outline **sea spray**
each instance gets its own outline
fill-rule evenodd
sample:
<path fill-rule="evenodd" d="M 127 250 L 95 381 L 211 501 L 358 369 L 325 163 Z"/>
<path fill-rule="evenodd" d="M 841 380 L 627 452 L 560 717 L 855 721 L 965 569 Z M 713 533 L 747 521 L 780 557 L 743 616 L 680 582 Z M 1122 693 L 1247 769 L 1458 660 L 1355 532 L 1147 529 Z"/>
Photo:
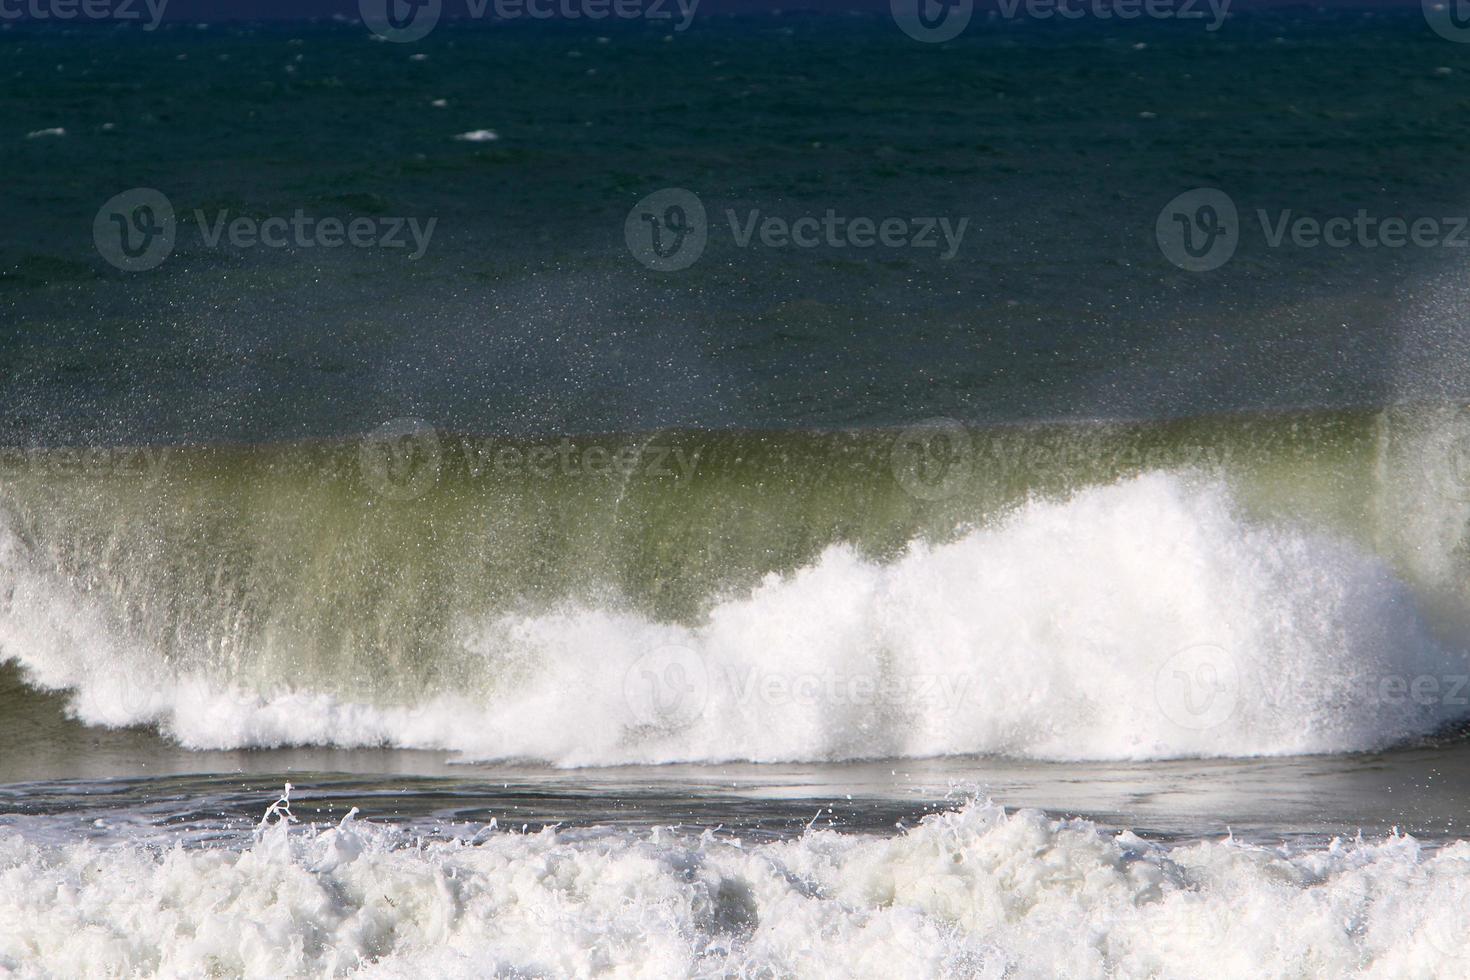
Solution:
<path fill-rule="evenodd" d="M 1372 977 L 1457 974 L 1465 968 L 1470 921 L 1470 844 L 1430 851 L 1407 835 L 1313 847 L 1258 847 L 1223 839 L 1171 847 L 1090 824 L 976 801 L 957 811 L 931 815 L 903 834 L 880 838 L 811 828 L 795 839 L 761 842 L 665 829 L 655 834 L 609 829 L 581 834 L 493 832 L 427 843 L 386 825 L 354 818 L 290 829 L 284 820 L 238 844 L 166 849 L 133 843 L 34 843 L 14 834 L 0 838 L 0 967 L 71 976 L 228 974 L 245 977 L 550 975 L 651 977 L 755 975 L 921 977 L 1303 976 Z"/>
<path fill-rule="evenodd" d="M 809 564 L 717 602 L 693 624 L 658 620 L 618 602 L 568 598 L 546 609 L 463 617 L 459 647 L 439 653 L 457 664 L 459 683 L 423 686 L 396 704 L 353 699 L 348 691 L 284 674 L 261 686 L 156 657 L 144 637 L 110 626 L 107 605 L 28 563 L 23 549 L 6 548 L 10 601 L 0 621 L 0 650 L 46 687 L 74 689 L 73 710 L 88 724 L 152 723 L 190 749 L 296 745 L 393 746 L 454 751 L 469 759 L 538 759 L 569 766 L 728 760 L 803 761 L 977 753 L 1044 759 L 1138 759 L 1348 752 L 1380 748 L 1434 732 L 1465 717 L 1466 656 L 1425 614 L 1415 591 L 1387 562 L 1338 535 L 1248 516 L 1227 484 L 1202 474 L 1153 472 L 1051 500 L 1037 498 L 946 543 L 916 542 L 894 558 L 876 561 L 848 545 L 832 545 Z"/>

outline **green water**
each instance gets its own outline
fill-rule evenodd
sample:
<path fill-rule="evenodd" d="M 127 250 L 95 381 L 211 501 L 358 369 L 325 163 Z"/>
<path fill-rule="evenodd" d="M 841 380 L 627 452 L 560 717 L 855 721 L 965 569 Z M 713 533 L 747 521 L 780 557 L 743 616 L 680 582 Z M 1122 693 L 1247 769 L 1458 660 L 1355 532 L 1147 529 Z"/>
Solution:
<path fill-rule="evenodd" d="M 589 602 L 668 621 L 694 623 L 720 599 L 745 594 L 766 576 L 809 566 L 830 545 L 849 544 L 874 561 L 891 561 L 917 540 L 941 542 L 998 520 L 1031 499 L 1063 500 L 1077 490 L 1160 470 L 1227 484 L 1256 519 L 1306 524 L 1380 553 L 1457 620 L 1463 617 L 1463 541 L 1470 508 L 1465 482 L 1470 419 L 1454 409 L 1407 408 L 1385 413 L 1324 413 L 1177 423 L 963 429 L 939 423 L 909 431 L 652 435 L 532 442 L 417 431 L 408 454 L 388 464 L 386 441 L 232 449 L 123 449 L 89 455 L 58 451 L 8 454 L 0 476 L 8 523 L 29 562 L 110 611 L 128 635 L 176 668 L 195 667 L 238 680 L 284 679 L 371 700 L 400 700 L 422 690 L 491 682 L 464 638 L 499 613 L 549 610 L 567 601 Z"/>

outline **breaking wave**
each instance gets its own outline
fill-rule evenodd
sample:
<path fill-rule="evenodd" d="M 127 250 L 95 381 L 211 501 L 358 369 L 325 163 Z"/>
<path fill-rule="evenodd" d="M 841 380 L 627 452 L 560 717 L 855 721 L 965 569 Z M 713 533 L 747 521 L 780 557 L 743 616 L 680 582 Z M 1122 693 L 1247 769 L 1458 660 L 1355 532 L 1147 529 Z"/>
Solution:
<path fill-rule="evenodd" d="M 512 494 L 451 483 L 400 499 L 342 498 L 342 482 L 277 465 L 250 481 L 217 459 L 166 472 L 152 498 L 120 491 L 117 481 L 63 483 L 29 474 L 0 486 L 0 647 L 35 687 L 70 690 L 72 711 L 87 725 L 152 725 L 189 748 L 383 745 L 453 751 L 468 759 L 535 759 L 568 766 L 687 761 L 811 761 L 975 753 L 1051 759 L 1135 759 L 1354 752 L 1431 734 L 1470 716 L 1470 677 L 1459 610 L 1459 537 L 1441 532 L 1470 507 L 1425 473 L 1447 461 L 1441 423 L 1385 440 L 1382 420 L 1346 423 L 1336 440 L 1316 431 L 1234 446 L 1211 465 L 1121 452 L 1067 487 L 1046 487 L 1057 456 L 1034 455 L 1009 475 L 974 464 L 995 456 L 973 448 L 959 504 L 856 467 L 865 495 L 810 474 L 788 446 L 769 474 L 805 473 L 807 498 L 771 494 L 769 522 L 746 530 L 745 483 L 728 466 L 682 486 L 641 487 L 628 479 Z M 662 572 L 673 527 L 721 503 L 730 528 L 771 547 L 704 551 L 698 603 Z M 597 549 L 566 538 L 602 527 Z"/>

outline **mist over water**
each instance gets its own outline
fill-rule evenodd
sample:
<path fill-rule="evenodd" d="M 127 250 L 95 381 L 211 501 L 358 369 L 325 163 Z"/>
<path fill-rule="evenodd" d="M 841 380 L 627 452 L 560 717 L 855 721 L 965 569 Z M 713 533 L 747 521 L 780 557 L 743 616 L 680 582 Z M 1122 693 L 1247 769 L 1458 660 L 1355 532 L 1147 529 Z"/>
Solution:
<path fill-rule="evenodd" d="M 450 750 L 472 759 L 535 759 L 566 765 L 725 760 L 804 761 L 978 753 L 1052 759 L 1133 759 L 1360 751 L 1397 745 L 1468 717 L 1464 535 L 1470 504 L 1462 493 L 1470 417 L 1454 407 L 1174 423 L 966 430 L 946 423 L 903 432 L 656 436 L 540 445 L 458 437 L 415 426 L 346 445 L 13 456 L 0 484 L 5 516 L 0 648 L 38 686 L 72 690 L 72 709 L 89 725 L 151 725 L 190 748 L 302 745 L 385 746 Z"/>
<path fill-rule="evenodd" d="M 1153 20 L 980 26 L 940 49 L 912 42 L 887 17 L 720 17 L 676 36 L 652 24 L 448 26 L 411 46 L 370 42 L 360 24 L 164 24 L 150 35 L 13 29 L 5 39 L 14 75 L 0 102 L 16 136 L 3 144 L 14 199 L 1 249 L 0 445 L 261 442 L 357 436 L 394 417 L 424 418 L 447 430 L 533 437 L 685 427 L 783 429 L 904 426 L 935 415 L 983 424 L 1054 419 L 1143 419 L 1466 396 L 1462 372 L 1431 372 L 1435 359 L 1402 342 L 1408 312 L 1424 306 L 1427 336 L 1455 333 L 1458 249 L 1270 249 L 1255 214 L 1455 216 L 1468 201 L 1454 183 L 1467 133 L 1457 75 L 1464 53 L 1426 28 L 1421 10 L 1259 10 L 1241 2 L 1227 32 Z M 830 209 L 844 216 L 971 219 L 962 250 L 949 262 L 923 250 L 738 248 L 726 218 L 822 216 Z M 193 217 L 293 215 L 299 208 L 314 218 L 438 218 L 431 246 L 417 261 L 404 249 L 207 247 Z M 1236 259 L 1211 275 L 1182 274 L 1160 255 L 1153 226 L 1168 199 L 1193 186 L 1219 186 L 1237 202 L 1245 226 Z M 133 186 L 154 187 L 171 201 L 183 228 L 172 256 L 145 276 L 121 275 L 96 253 L 91 224 L 105 200 Z M 640 198 L 670 186 L 699 195 L 715 226 L 703 259 L 676 276 L 651 274 L 627 252 L 623 222 Z M 24 133 L 61 126 L 67 137 L 25 140 Z M 470 143 L 453 137 L 485 128 L 500 138 Z M 97 84 L 108 100 L 75 94 Z"/>

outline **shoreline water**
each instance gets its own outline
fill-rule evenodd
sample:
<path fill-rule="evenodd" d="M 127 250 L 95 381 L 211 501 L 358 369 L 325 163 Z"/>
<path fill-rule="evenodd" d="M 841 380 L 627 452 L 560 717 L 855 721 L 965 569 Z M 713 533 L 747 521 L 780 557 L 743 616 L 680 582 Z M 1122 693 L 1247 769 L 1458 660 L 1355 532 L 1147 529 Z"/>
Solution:
<path fill-rule="evenodd" d="M 977 802 L 928 816 L 893 835 L 841 834 L 820 826 L 820 811 L 796 834 L 718 833 L 711 827 L 653 826 L 574 828 L 518 826 L 513 806 L 488 824 L 405 828 L 379 824 L 360 808 L 305 815 L 310 803 L 288 784 L 276 805 L 190 849 L 161 841 L 52 843 L 0 831 L 0 873 L 25 890 L 0 897 L 0 964 L 89 976 L 113 972 L 403 976 L 428 970 L 437 976 L 628 973 L 657 976 L 767 975 L 1073 977 L 1209 975 L 1227 977 L 1271 975 L 1441 976 L 1465 955 L 1457 905 L 1467 886 L 1467 844 L 1426 850 L 1410 835 L 1334 840 L 1327 847 L 1259 846 L 1234 839 L 1162 845 L 1125 831 Z M 68 934 L 78 918 L 87 923 L 80 940 Z"/>

